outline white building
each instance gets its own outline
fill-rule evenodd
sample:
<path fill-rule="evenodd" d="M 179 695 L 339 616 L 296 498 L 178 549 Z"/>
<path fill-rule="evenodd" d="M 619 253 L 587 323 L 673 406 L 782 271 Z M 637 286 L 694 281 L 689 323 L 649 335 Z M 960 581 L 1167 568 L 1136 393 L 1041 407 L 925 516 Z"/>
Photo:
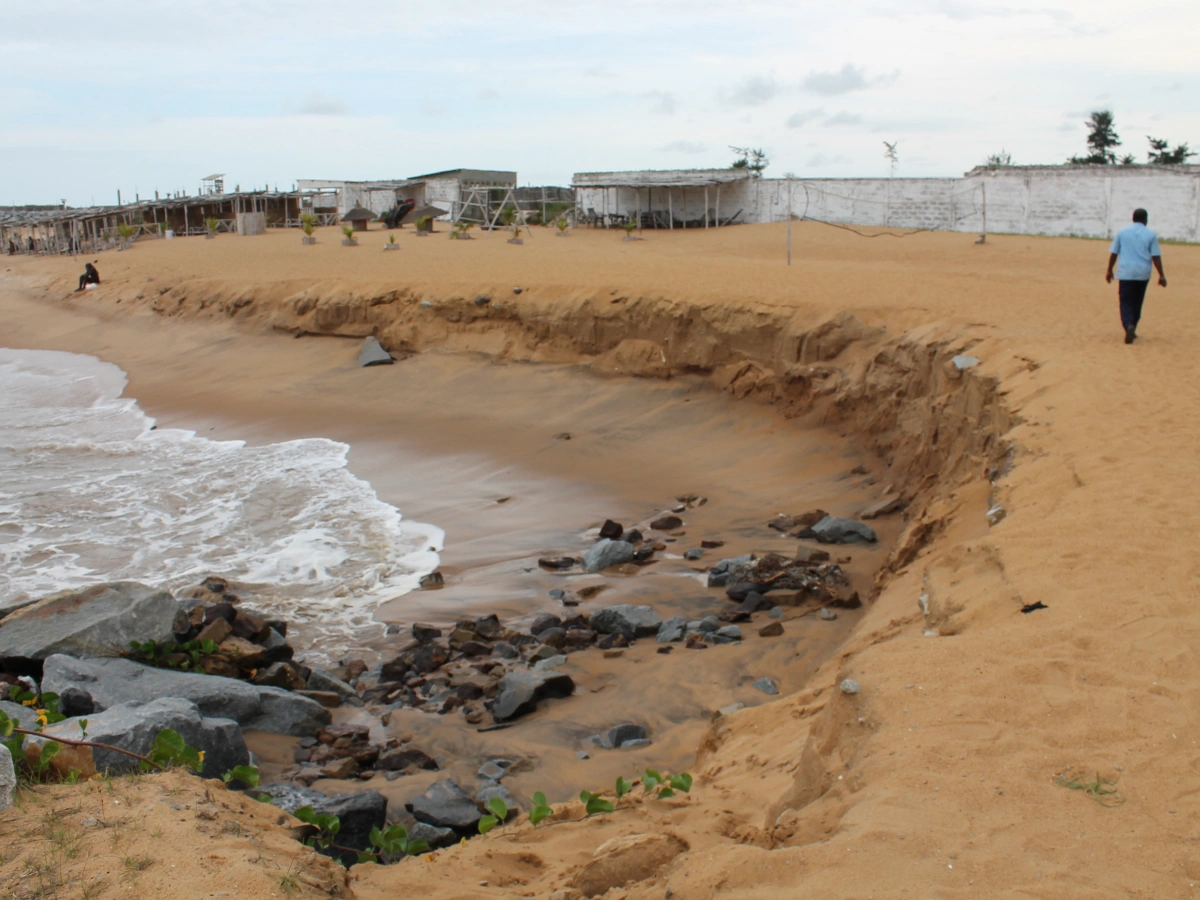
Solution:
<path fill-rule="evenodd" d="M 503 189 L 516 186 L 517 172 L 465 169 L 454 169 L 397 180 L 357 181 L 314 179 L 301 179 L 297 182 L 299 190 L 331 189 L 338 191 L 338 214 L 342 216 L 357 205 L 379 214 L 392 208 L 397 202 L 412 198 L 418 208 L 428 205 L 438 206 L 451 217 L 467 199 L 470 188 L 480 186 Z"/>
<path fill-rule="evenodd" d="M 1149 210 L 1151 227 L 1166 239 L 1200 241 L 1200 165 L 1064 166 L 979 167 L 958 178 L 753 178 L 743 170 L 684 170 L 576 174 L 574 178 L 578 219 L 585 222 L 591 209 L 609 225 L 636 214 L 647 227 L 703 226 L 702 213 L 708 209 L 708 224 L 783 221 L 789 216 L 842 224 L 956 231 L 1109 237 L 1128 223 L 1135 207 Z"/>

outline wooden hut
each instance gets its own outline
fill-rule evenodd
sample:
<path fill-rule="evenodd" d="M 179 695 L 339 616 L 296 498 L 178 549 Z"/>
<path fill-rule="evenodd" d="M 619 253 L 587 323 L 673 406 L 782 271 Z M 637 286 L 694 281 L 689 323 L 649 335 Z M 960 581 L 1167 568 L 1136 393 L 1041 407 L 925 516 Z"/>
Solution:
<path fill-rule="evenodd" d="M 342 217 L 342 222 L 351 224 L 354 231 L 368 231 L 368 223 L 376 219 L 376 214 L 360 206 L 356 206 Z"/>

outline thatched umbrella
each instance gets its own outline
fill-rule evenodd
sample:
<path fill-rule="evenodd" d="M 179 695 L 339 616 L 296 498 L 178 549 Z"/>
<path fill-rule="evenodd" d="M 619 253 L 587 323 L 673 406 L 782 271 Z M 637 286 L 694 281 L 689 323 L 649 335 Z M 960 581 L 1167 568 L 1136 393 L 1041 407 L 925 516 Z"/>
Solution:
<path fill-rule="evenodd" d="M 434 219 L 447 214 L 447 211 L 436 206 L 429 205 L 411 210 L 402 220 L 400 224 L 415 223 L 427 216 Z"/>
<path fill-rule="evenodd" d="M 354 231 L 366 231 L 368 227 L 368 223 L 376 219 L 376 215 L 371 211 L 357 205 L 342 217 L 341 222 L 351 223 Z"/>

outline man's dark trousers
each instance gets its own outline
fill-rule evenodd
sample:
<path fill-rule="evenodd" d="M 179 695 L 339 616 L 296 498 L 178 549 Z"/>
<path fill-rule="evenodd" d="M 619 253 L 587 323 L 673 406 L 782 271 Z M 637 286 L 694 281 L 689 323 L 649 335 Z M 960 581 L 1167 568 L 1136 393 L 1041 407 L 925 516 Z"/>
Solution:
<path fill-rule="evenodd" d="M 1149 280 L 1120 280 L 1119 285 L 1119 303 L 1122 326 L 1127 330 L 1135 330 L 1140 320 L 1144 300 Z"/>

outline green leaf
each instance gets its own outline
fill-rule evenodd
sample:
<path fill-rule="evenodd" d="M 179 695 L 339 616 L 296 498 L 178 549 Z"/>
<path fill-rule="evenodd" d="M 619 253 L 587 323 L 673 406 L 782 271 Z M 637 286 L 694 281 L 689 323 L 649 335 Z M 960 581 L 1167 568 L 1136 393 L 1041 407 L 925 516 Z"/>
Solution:
<path fill-rule="evenodd" d="M 14 722 L 2 711 L 0 711 L 0 736 L 7 738 L 12 734 L 14 726 Z"/>
<path fill-rule="evenodd" d="M 674 791 L 669 787 L 663 787 L 658 791 L 657 795 L 659 799 L 667 799 L 675 796 Z"/>
<path fill-rule="evenodd" d="M 167 728 L 159 731 L 156 736 L 155 740 L 155 744 L 173 750 L 178 753 L 182 752 L 187 745 L 182 736 L 177 731 Z"/>
<path fill-rule="evenodd" d="M 658 785 L 662 783 L 662 777 L 658 771 L 650 769 L 646 769 L 642 779 L 645 792 L 650 792 L 656 789 Z"/>
<path fill-rule="evenodd" d="M 622 777 L 618 776 L 616 780 L 615 791 L 618 798 L 622 797 L 630 791 L 632 787 L 632 782 L 629 780 Z"/>
<path fill-rule="evenodd" d="M 693 777 L 687 773 L 680 773 L 671 777 L 669 781 L 672 788 L 685 793 L 689 793 L 693 783 Z"/>
<path fill-rule="evenodd" d="M 205 639 L 200 644 L 202 652 L 208 655 L 214 654 L 218 650 L 218 645 L 210 639 Z"/>
<path fill-rule="evenodd" d="M 259 802 L 268 804 L 272 804 L 274 799 L 271 795 L 264 793 L 259 793 L 255 799 Z"/>
<path fill-rule="evenodd" d="M 258 771 L 255 767 L 244 765 L 240 765 L 234 767 L 226 772 L 222 777 L 225 782 L 236 781 L 244 783 L 247 787 L 252 789 L 258 787 L 260 782 L 260 776 Z"/>
<path fill-rule="evenodd" d="M 532 825 L 536 825 L 548 817 L 553 814 L 553 810 L 547 805 L 540 805 L 533 808 L 530 813 L 530 821 Z"/>
<path fill-rule="evenodd" d="M 23 746 L 24 738 L 20 735 L 16 735 L 4 741 L 0 742 L 8 749 L 14 763 L 19 763 L 24 761 L 26 756 Z"/>
<path fill-rule="evenodd" d="M 87 735 L 87 731 L 88 721 L 85 717 L 78 720 L 78 725 L 80 729 L 82 737 L 86 739 Z"/>
<path fill-rule="evenodd" d="M 44 772 L 49 766 L 51 761 L 57 756 L 61 749 L 61 745 L 57 742 L 52 740 L 48 740 L 42 745 L 40 757 L 36 766 L 38 772 Z"/>
<path fill-rule="evenodd" d="M 593 794 L 585 790 L 581 792 L 580 798 L 585 804 L 586 813 L 588 816 L 604 812 L 612 812 L 614 808 L 613 804 L 596 794 Z"/>
<path fill-rule="evenodd" d="M 547 800 L 545 794 L 540 791 L 534 793 L 532 798 L 535 806 L 543 807 L 548 806 Z"/>
<path fill-rule="evenodd" d="M 429 851 L 429 846 L 427 842 L 423 840 L 415 840 L 407 843 L 406 852 L 412 855 L 418 855 Z"/>
<path fill-rule="evenodd" d="M 357 862 L 360 864 L 377 863 L 379 858 L 375 854 L 366 852 L 358 852 Z"/>
<path fill-rule="evenodd" d="M 504 821 L 507 817 L 509 811 L 507 805 L 503 799 L 499 797 L 493 797 L 488 801 L 487 806 L 500 821 Z"/>
<path fill-rule="evenodd" d="M 495 816 L 489 815 L 485 815 L 478 821 L 478 830 L 481 835 L 486 835 L 499 821 Z"/>
<path fill-rule="evenodd" d="M 310 805 L 296 809 L 292 815 L 303 823 L 316 825 L 316 813 L 313 807 Z"/>

